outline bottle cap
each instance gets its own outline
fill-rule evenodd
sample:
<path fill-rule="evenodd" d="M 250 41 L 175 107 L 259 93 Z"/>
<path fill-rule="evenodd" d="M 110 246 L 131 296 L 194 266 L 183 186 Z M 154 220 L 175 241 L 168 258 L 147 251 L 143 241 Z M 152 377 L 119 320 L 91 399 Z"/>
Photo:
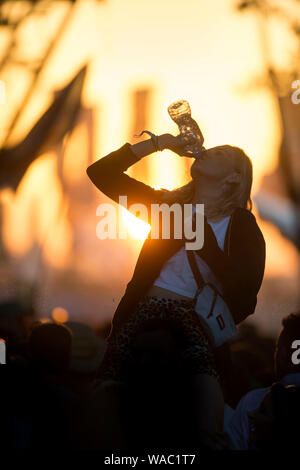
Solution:
<path fill-rule="evenodd" d="M 191 110 L 189 104 L 186 100 L 180 100 L 171 104 L 168 108 L 168 112 L 170 116 L 176 123 L 178 119 L 180 119 L 183 115 L 187 115 L 191 116 Z"/>

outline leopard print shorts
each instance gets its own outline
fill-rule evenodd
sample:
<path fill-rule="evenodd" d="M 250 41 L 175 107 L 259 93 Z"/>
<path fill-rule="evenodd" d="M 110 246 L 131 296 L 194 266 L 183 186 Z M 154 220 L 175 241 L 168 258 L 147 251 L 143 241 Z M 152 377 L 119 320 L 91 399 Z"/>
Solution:
<path fill-rule="evenodd" d="M 122 367 L 123 364 L 130 360 L 132 353 L 132 344 L 134 339 L 139 332 L 147 330 L 147 325 L 155 323 L 157 325 L 168 325 L 180 333 L 183 340 L 181 348 L 181 361 L 184 365 L 183 368 L 185 372 L 208 374 L 215 377 L 220 380 L 216 367 L 213 347 L 202 326 L 198 317 L 193 308 L 194 304 L 193 299 L 178 299 L 164 298 L 146 295 L 139 303 L 133 315 L 119 331 L 109 337 L 106 353 L 101 365 L 98 377 L 104 379 L 110 379 L 119 380 Z"/>

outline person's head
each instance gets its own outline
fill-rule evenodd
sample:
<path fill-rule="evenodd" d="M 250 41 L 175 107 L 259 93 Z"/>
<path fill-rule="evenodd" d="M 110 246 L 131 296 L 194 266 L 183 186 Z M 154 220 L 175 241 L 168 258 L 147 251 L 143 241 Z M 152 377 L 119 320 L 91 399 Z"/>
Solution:
<path fill-rule="evenodd" d="M 75 387 L 79 386 L 81 390 L 89 386 L 95 377 L 105 353 L 106 347 L 106 342 L 97 337 L 93 328 L 86 324 L 80 322 L 68 321 L 64 325 L 69 328 L 72 333 L 72 339 L 71 358 L 69 366 L 69 374 L 70 384 L 72 383 Z"/>
<path fill-rule="evenodd" d="M 300 416 L 300 388 L 293 385 L 289 386 L 285 386 L 279 383 L 275 383 L 264 397 L 259 407 L 248 413 L 250 424 L 250 441 L 256 448 L 261 450 L 274 448 L 283 449 L 292 449 L 298 441 L 298 428 Z"/>
<path fill-rule="evenodd" d="M 178 354 L 183 341 L 183 337 L 179 325 L 172 321 L 159 319 L 152 319 L 140 326 L 137 330 L 131 345 L 131 352 L 133 361 L 129 370 L 132 371 L 132 366 L 134 372 L 138 375 L 139 379 L 144 378 L 152 379 L 153 376 L 161 374 L 165 375 L 168 373 L 172 373 L 173 369 L 177 367 Z"/>
<path fill-rule="evenodd" d="M 277 379 L 280 380 L 284 376 L 288 374 L 295 373 L 300 373 L 300 364 L 293 364 L 292 359 L 291 360 L 293 351 L 292 347 L 292 343 L 296 340 L 300 340 L 300 311 L 298 312 L 290 314 L 282 320 L 282 327 L 277 338 L 274 359 L 275 367 L 275 371 Z"/>
<path fill-rule="evenodd" d="M 198 203 L 202 203 L 201 195 L 205 193 L 205 214 L 209 218 L 225 216 L 230 215 L 234 209 L 239 207 L 252 210 L 251 191 L 253 175 L 252 163 L 250 159 L 243 150 L 237 147 L 228 145 L 222 145 L 204 150 L 201 158 L 195 159 L 191 167 L 191 172 L 192 180 L 186 185 L 173 191 L 174 195 L 178 202 L 187 203 L 199 199 Z"/>
<path fill-rule="evenodd" d="M 64 325 L 55 323 L 37 323 L 32 330 L 29 339 L 29 349 L 33 362 L 38 366 L 46 373 L 59 373 L 66 370 L 70 362 L 72 342 L 72 334 L 69 328 Z"/>
<path fill-rule="evenodd" d="M 33 313 L 31 308 L 23 305 L 18 298 L 11 298 L 0 303 L 0 337 L 6 340 L 7 344 L 8 352 L 18 352 L 21 346 L 28 336 L 28 330 L 27 325 L 32 323 Z"/>

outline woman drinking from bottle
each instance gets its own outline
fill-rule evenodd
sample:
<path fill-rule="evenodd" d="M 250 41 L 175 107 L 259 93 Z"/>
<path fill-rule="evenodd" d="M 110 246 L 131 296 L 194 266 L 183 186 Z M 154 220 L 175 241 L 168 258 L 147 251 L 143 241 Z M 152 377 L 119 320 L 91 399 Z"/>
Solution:
<path fill-rule="evenodd" d="M 196 253 L 198 267 L 204 280 L 214 286 L 223 296 L 235 323 L 239 323 L 254 312 L 265 266 L 265 242 L 251 209 L 252 163 L 241 148 L 225 145 L 205 150 L 200 158 L 196 158 L 191 167 L 191 182 L 173 191 L 157 190 L 126 175 L 125 171 L 142 158 L 159 150 L 169 149 L 181 156 L 191 156 L 189 149 L 180 136 L 164 134 L 133 145 L 128 143 L 91 165 L 87 170 L 88 175 L 97 188 L 113 200 L 119 203 L 119 196 L 127 196 L 128 206 L 135 203 L 145 204 L 150 215 L 152 204 L 197 204 L 204 204 L 204 244 Z M 219 374 L 215 360 L 214 347 L 194 309 L 194 300 L 197 284 L 189 265 L 184 246 L 186 239 L 173 237 L 171 230 L 170 239 L 151 239 L 150 233 L 142 246 L 133 275 L 115 312 L 108 341 L 108 346 L 101 370 L 101 379 L 120 379 L 123 365 L 130 356 L 132 340 L 143 324 L 156 319 L 167 320 L 179 326 L 185 339 L 185 345 L 182 355 L 184 369 L 190 376 L 193 389 L 199 439 L 205 435 L 222 432 L 224 403 Z"/>

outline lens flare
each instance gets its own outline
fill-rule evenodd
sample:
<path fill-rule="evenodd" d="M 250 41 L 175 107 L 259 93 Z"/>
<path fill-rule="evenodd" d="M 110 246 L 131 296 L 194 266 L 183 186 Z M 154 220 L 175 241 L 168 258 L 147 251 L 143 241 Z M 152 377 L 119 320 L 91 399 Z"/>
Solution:
<path fill-rule="evenodd" d="M 151 227 L 148 223 L 144 222 L 136 217 L 125 209 L 122 209 L 122 217 L 129 233 L 133 238 L 137 239 L 142 240 L 146 239 Z"/>
<path fill-rule="evenodd" d="M 57 307 L 55 308 L 54 308 L 51 315 L 54 321 L 58 322 L 59 323 L 63 323 L 69 320 L 69 314 L 67 310 L 61 307 Z"/>

